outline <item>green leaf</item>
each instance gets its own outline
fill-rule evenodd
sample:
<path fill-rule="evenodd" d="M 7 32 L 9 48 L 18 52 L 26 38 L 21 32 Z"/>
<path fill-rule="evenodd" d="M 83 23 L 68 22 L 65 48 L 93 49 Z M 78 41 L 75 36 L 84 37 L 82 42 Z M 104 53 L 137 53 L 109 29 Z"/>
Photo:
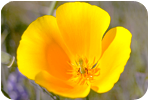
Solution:
<path fill-rule="evenodd" d="M 5 52 L 1 51 L 1 63 L 7 65 L 8 68 L 10 68 L 13 64 L 15 60 L 15 57 L 10 55 L 11 54 L 9 54 Z"/>

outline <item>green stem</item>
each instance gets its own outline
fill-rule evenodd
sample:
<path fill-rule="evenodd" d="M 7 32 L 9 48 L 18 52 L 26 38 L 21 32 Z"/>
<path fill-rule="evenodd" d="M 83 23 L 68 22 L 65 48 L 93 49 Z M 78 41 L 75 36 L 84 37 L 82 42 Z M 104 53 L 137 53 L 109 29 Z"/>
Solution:
<path fill-rule="evenodd" d="M 53 97 L 53 100 L 60 100 L 60 97 L 54 94 L 49 92 L 45 89 L 43 87 L 43 91 L 47 93 L 52 99 Z"/>
<path fill-rule="evenodd" d="M 36 100 L 41 100 L 41 96 L 40 91 L 38 88 L 36 91 Z"/>
<path fill-rule="evenodd" d="M 89 100 L 89 96 L 88 97 L 87 95 L 86 100 Z"/>
<path fill-rule="evenodd" d="M 2 64 L 1 71 L 1 76 L 2 80 L 1 78 L 2 82 L 1 80 L 3 86 L 3 90 L 7 93 L 8 93 L 7 88 L 7 83 L 5 71 L 4 69 L 5 69 Z"/>
<path fill-rule="evenodd" d="M 5 29 L 4 31 L 1 35 L 1 46 L 3 44 L 8 34 L 8 33 Z"/>
<path fill-rule="evenodd" d="M 48 14 L 49 15 L 53 15 L 54 9 L 56 8 L 57 2 L 58 1 L 52 1 L 52 2 L 49 9 Z"/>

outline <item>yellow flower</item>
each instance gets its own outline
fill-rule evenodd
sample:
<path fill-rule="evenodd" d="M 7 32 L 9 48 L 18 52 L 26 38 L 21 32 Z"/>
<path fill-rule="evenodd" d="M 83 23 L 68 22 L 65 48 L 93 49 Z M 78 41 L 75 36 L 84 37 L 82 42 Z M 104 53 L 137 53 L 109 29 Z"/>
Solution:
<path fill-rule="evenodd" d="M 91 89 L 99 93 L 103 93 L 109 91 L 119 79 L 120 75 L 123 71 L 128 59 L 129 59 L 131 50 L 130 47 L 132 34 L 125 28 L 120 26 L 110 29 L 103 38 L 103 36 L 109 26 L 110 22 L 110 17 L 108 13 L 102 9 L 96 6 L 81 2 L 73 2 L 69 3 L 66 3 L 57 8 L 56 17 L 48 15 L 43 16 L 32 22 L 23 34 L 17 51 L 17 60 L 19 71 L 27 77 L 45 88 L 49 91 L 62 96 L 73 98 L 86 97 Z"/>

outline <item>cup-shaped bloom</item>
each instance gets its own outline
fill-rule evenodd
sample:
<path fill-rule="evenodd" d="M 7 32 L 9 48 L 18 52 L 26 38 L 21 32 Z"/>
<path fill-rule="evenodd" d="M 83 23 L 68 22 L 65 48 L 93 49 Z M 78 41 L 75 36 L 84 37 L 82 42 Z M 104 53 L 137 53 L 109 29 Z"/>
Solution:
<path fill-rule="evenodd" d="M 23 34 L 17 51 L 17 59 L 19 71 L 24 75 L 38 84 L 44 87 L 49 91 L 62 96 L 73 98 L 83 97 L 87 96 L 91 88 L 98 93 L 103 93 L 109 91 L 119 79 L 120 75 L 123 71 L 128 59 L 129 59 L 131 50 L 130 47 L 132 34 L 125 28 L 120 26 L 111 29 L 104 35 L 110 23 L 110 17 L 108 13 L 104 10 L 97 6 L 86 3 L 80 2 L 72 2 L 70 3 L 66 3 L 58 7 L 56 11 L 56 17 L 51 16 L 47 15 L 40 17 L 31 23 Z"/>

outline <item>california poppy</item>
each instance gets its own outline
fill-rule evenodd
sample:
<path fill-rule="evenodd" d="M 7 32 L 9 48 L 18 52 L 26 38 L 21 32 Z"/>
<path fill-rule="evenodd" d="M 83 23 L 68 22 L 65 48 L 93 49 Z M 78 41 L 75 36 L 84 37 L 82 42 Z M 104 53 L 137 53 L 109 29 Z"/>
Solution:
<path fill-rule="evenodd" d="M 91 89 L 99 93 L 103 93 L 109 91 L 119 79 L 120 75 L 123 71 L 126 64 L 130 56 L 131 51 L 130 47 L 132 35 L 126 28 L 119 26 L 111 29 L 104 35 L 110 23 L 110 17 L 108 13 L 104 10 L 97 6 L 82 2 L 72 2 L 70 3 L 66 3 L 58 7 L 56 11 L 56 17 L 50 16 L 52 15 L 47 15 L 40 17 L 31 23 L 25 31 L 22 36 L 19 46 L 17 50 L 17 60 L 19 71 L 24 75 L 38 84 L 45 88 L 49 91 L 62 96 L 73 98 L 86 97 Z"/>

